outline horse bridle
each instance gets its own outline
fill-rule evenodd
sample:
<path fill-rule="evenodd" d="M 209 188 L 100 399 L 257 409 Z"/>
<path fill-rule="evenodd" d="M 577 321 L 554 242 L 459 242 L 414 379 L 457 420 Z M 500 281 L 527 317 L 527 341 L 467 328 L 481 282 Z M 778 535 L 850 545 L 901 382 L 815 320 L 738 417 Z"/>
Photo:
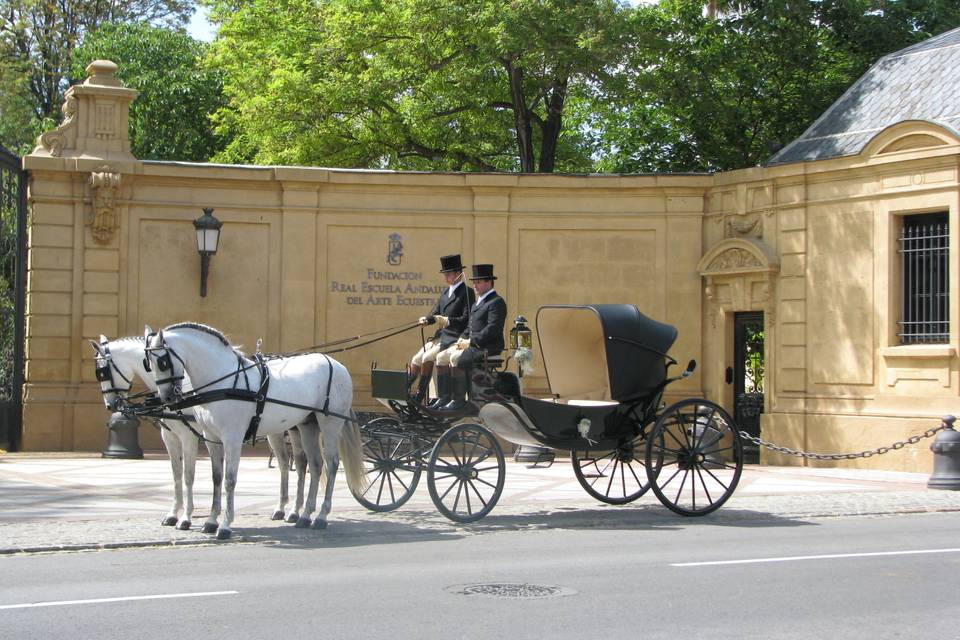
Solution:
<path fill-rule="evenodd" d="M 149 346 L 151 338 L 157 335 L 156 333 L 147 334 L 145 345 L 145 353 L 144 364 L 145 368 L 148 372 L 152 371 L 150 360 L 150 352 L 163 352 L 156 356 L 157 366 L 158 373 L 170 372 L 165 378 L 156 378 L 155 381 L 159 389 L 161 385 L 169 383 L 173 384 L 172 393 L 178 399 L 182 397 L 182 388 L 180 382 L 184 379 L 184 375 L 174 375 L 173 359 L 174 357 L 180 362 L 182 370 L 185 370 L 184 361 L 173 349 L 168 347 L 163 341 L 162 335 L 160 336 L 161 344 L 154 347 Z"/>
<path fill-rule="evenodd" d="M 107 343 L 103 341 L 100 345 L 101 356 L 104 362 L 103 366 L 97 365 L 95 371 L 96 379 L 100 382 L 109 382 L 110 387 L 105 390 L 101 384 L 101 392 L 104 396 L 108 393 L 125 393 L 129 392 L 133 385 L 133 381 L 124 376 L 114 362 Z M 126 389 L 118 387 L 113 376 L 115 372 L 127 385 Z"/>

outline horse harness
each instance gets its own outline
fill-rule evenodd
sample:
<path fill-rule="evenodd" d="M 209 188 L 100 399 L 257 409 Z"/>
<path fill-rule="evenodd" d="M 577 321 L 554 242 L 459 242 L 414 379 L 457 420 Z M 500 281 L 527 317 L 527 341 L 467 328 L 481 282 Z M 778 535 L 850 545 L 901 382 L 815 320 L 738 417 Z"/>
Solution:
<path fill-rule="evenodd" d="M 329 410 L 333 371 L 333 363 L 325 353 L 321 353 L 328 365 L 328 377 L 324 404 L 322 408 L 295 403 L 268 397 L 270 378 L 267 362 L 269 358 L 258 352 L 254 356 L 254 365 L 245 365 L 241 356 L 237 353 L 237 370 L 194 389 L 188 396 L 184 395 L 178 382 L 184 379 L 183 375 L 174 375 L 173 358 L 177 359 L 183 368 L 184 361 L 174 350 L 164 344 L 162 347 L 146 347 L 146 351 L 163 349 L 163 353 L 157 356 L 157 368 L 159 372 L 169 372 L 167 377 L 156 379 L 158 385 L 169 383 L 174 384 L 174 394 L 180 399 L 163 405 L 167 408 L 179 412 L 186 408 L 223 400 L 237 400 L 255 403 L 255 412 L 251 418 L 244 436 L 244 441 L 250 443 L 255 441 L 265 406 L 268 402 L 288 407 L 310 411 L 319 411 L 324 414 L 353 422 L 352 417 L 339 414 Z M 260 374 L 260 383 L 257 390 L 250 389 L 250 381 L 246 371 L 255 366 Z M 201 390 L 231 377 L 234 377 L 232 388 L 214 389 L 206 391 Z M 246 388 L 238 387 L 242 373 Z M 145 358 L 148 365 L 150 358 Z"/>

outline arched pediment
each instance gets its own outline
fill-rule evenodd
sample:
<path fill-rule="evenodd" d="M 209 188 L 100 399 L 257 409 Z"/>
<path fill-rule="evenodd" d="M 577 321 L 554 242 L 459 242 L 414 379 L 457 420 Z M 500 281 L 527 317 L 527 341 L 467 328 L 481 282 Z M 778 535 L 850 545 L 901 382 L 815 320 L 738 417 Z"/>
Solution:
<path fill-rule="evenodd" d="M 950 128 L 934 122 L 923 120 L 909 120 L 900 122 L 884 129 L 875 135 L 864 147 L 862 154 L 866 156 L 872 156 L 955 145 L 960 144 L 960 133 Z"/>
<path fill-rule="evenodd" d="M 779 271 L 779 261 L 775 254 L 766 244 L 759 240 L 743 238 L 728 238 L 717 243 L 700 259 L 697 268 L 701 276 L 731 275 L 736 274 Z"/>

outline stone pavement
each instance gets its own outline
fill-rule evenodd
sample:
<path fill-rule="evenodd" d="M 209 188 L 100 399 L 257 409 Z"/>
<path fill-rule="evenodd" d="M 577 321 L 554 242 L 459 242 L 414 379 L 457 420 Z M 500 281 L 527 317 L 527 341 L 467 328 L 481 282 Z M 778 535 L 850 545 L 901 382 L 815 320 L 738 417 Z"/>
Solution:
<path fill-rule="evenodd" d="M 531 468 L 508 460 L 504 493 L 494 511 L 480 522 L 461 526 L 439 515 L 430 501 L 424 474 L 416 494 L 402 508 L 387 514 L 368 513 L 352 498 L 342 477 L 338 478 L 328 530 L 305 530 L 268 519 L 278 503 L 279 472 L 268 466 L 266 457 L 254 456 L 242 459 L 232 542 L 306 546 L 333 546 L 395 542 L 401 539 L 481 535 L 495 531 L 555 528 L 619 528 L 653 530 L 695 525 L 754 526 L 797 526 L 812 518 L 960 511 L 960 491 L 928 490 L 928 475 L 860 470 L 747 466 L 732 498 L 716 512 L 701 518 L 683 518 L 664 508 L 650 492 L 629 506 L 611 506 L 596 502 L 579 487 L 567 460 L 558 460 L 551 468 Z M 199 530 L 208 512 L 211 497 L 210 466 L 206 457 L 197 462 L 193 530 L 181 531 L 159 525 L 172 503 L 172 480 L 169 461 L 161 454 L 148 454 L 145 460 L 102 459 L 98 454 L 0 454 L 0 554 L 118 548 L 139 546 L 221 544 Z"/>

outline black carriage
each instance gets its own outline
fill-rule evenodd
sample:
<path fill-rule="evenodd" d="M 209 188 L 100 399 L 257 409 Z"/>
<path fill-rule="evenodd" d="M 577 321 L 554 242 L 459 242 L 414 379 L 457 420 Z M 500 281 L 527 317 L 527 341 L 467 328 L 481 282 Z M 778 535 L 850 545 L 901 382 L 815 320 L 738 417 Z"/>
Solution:
<path fill-rule="evenodd" d="M 633 304 L 546 305 L 537 312 L 536 330 L 551 395 L 540 399 L 523 394 L 517 374 L 506 371 L 503 358 L 491 359 L 471 373 L 471 414 L 451 416 L 406 401 L 406 373 L 373 369 L 373 394 L 393 410 L 394 416 L 380 417 L 363 425 L 365 463 L 372 483 L 364 493 L 355 495 L 364 506 L 375 511 L 390 511 L 405 503 L 414 492 L 425 469 L 432 500 L 440 512 L 456 522 L 472 522 L 492 511 L 503 490 L 505 466 L 500 439 L 516 445 L 569 451 L 576 479 L 593 498 L 612 504 L 630 503 L 652 488 L 659 501 L 678 514 L 693 516 L 708 514 L 721 506 L 733 493 L 742 471 L 742 448 L 738 429 L 727 412 L 713 402 L 693 397 L 665 407 L 662 400 L 666 386 L 693 373 L 694 361 L 678 376 L 668 377 L 668 369 L 677 362 L 667 354 L 677 336 L 676 328 L 646 317 Z"/>

